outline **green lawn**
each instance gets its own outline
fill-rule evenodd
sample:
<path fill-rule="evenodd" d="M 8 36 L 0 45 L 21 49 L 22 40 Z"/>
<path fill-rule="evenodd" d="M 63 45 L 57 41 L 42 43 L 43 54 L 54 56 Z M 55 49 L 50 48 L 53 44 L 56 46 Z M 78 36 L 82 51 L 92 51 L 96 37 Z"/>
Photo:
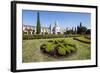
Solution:
<path fill-rule="evenodd" d="M 37 62 L 52 61 L 57 61 L 72 60 L 84 60 L 92 58 L 91 57 L 91 49 L 90 44 L 83 43 L 79 41 L 75 40 L 72 39 L 74 38 L 55 38 L 53 39 L 39 39 L 27 40 L 23 40 L 23 44 L 22 55 L 22 59 L 24 63 L 33 62 Z M 73 54 L 72 54 L 69 56 L 61 57 L 57 58 L 50 56 L 47 54 L 42 53 L 40 49 L 40 45 L 42 44 L 46 41 L 51 40 L 61 40 L 59 39 L 63 39 L 70 43 L 72 43 L 76 45 L 77 47 L 77 52 Z"/>
<path fill-rule="evenodd" d="M 84 42 L 90 43 L 92 41 L 88 39 L 83 36 L 84 37 L 77 37 L 76 39 L 80 40 Z"/>

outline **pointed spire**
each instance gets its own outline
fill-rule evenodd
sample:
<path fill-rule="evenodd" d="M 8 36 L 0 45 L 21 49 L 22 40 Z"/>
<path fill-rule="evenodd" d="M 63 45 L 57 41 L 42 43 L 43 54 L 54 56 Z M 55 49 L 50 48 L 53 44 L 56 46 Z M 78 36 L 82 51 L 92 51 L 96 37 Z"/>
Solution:
<path fill-rule="evenodd" d="M 57 25 L 56 20 L 55 22 L 55 28 Z"/>
<path fill-rule="evenodd" d="M 55 27 L 59 27 L 58 22 L 59 21 L 55 21 Z"/>
<path fill-rule="evenodd" d="M 51 30 L 51 23 L 49 27 Z"/>
<path fill-rule="evenodd" d="M 52 27 L 51 23 L 49 27 L 50 31 L 50 34 L 52 34 Z"/>

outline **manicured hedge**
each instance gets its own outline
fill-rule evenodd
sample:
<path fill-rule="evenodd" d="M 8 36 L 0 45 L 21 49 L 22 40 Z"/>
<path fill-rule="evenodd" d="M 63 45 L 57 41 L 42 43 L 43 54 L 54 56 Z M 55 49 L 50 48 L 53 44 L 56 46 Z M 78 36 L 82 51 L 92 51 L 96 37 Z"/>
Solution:
<path fill-rule="evenodd" d="M 23 40 L 27 40 L 35 38 L 31 35 L 23 35 Z"/>
<path fill-rule="evenodd" d="M 50 55 L 52 54 L 54 56 L 65 56 L 74 52 L 76 52 L 76 48 L 77 49 L 75 44 L 73 44 L 69 43 L 64 40 L 50 40 L 46 42 L 40 46 L 40 49 L 44 52 Z"/>
<path fill-rule="evenodd" d="M 54 45 L 50 43 L 46 43 L 46 49 L 45 47 L 46 52 L 52 52 L 54 49 Z"/>
<path fill-rule="evenodd" d="M 76 34 L 78 35 L 64 35 L 64 37 L 80 37 L 84 35 L 80 35 Z"/>
<path fill-rule="evenodd" d="M 58 52 L 60 55 L 66 55 L 66 51 L 65 48 L 61 47 L 59 47 Z"/>
<path fill-rule="evenodd" d="M 91 40 L 86 39 L 83 37 L 79 37 L 81 38 L 73 38 L 73 39 L 84 43 L 89 44 L 91 43 Z"/>
<path fill-rule="evenodd" d="M 24 34 L 23 36 L 23 40 L 36 39 L 42 39 L 55 38 L 63 38 L 65 36 L 62 34 L 57 34 L 59 35 L 52 34 L 40 35 L 35 34 L 37 35 L 26 35 Z"/>
<path fill-rule="evenodd" d="M 60 38 L 73 37 L 79 37 L 83 35 L 70 35 L 58 34 L 48 34 L 42 35 L 38 34 L 32 35 L 27 35 L 23 34 L 23 40 L 38 39 L 42 39 L 55 38 Z"/>
<path fill-rule="evenodd" d="M 91 36 L 84 36 L 85 38 L 90 40 L 91 38 Z"/>

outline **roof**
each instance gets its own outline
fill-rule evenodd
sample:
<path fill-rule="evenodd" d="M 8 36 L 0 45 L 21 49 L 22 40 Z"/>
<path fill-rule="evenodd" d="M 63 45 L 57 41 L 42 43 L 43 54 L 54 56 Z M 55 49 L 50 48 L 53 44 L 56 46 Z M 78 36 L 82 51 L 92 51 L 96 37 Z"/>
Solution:
<path fill-rule="evenodd" d="M 36 28 L 36 26 L 28 25 L 22 25 L 25 27 L 31 27 Z M 49 29 L 49 27 L 40 27 L 43 29 Z"/>

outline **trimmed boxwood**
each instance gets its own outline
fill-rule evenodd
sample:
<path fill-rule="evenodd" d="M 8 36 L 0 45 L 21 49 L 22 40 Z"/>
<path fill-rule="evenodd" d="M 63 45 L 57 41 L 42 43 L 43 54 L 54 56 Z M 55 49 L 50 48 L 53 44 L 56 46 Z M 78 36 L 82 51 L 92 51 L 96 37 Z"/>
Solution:
<path fill-rule="evenodd" d="M 91 38 L 91 36 L 84 36 L 85 38 L 90 40 Z"/>
<path fill-rule="evenodd" d="M 67 47 L 70 51 L 71 52 L 75 52 L 76 51 L 75 47 L 74 47 L 67 45 Z"/>
<path fill-rule="evenodd" d="M 54 45 L 50 43 L 46 43 L 46 46 L 45 51 L 48 52 L 52 52 L 54 49 Z"/>
<path fill-rule="evenodd" d="M 46 43 L 40 46 L 42 47 L 40 47 L 42 51 L 44 51 L 50 55 L 52 54 L 53 56 L 57 55 L 56 56 L 60 55 L 58 56 L 64 56 L 72 53 L 76 51 L 76 45 L 68 43 L 67 41 L 61 40 L 52 40 L 54 41 L 48 40 L 50 41 L 44 42 Z"/>
<path fill-rule="evenodd" d="M 61 43 L 57 43 L 66 51 L 64 52 L 70 53 L 70 52 L 69 48 L 68 48 Z"/>
<path fill-rule="evenodd" d="M 46 34 L 44 35 L 40 34 L 36 34 L 32 35 L 34 34 L 30 35 L 32 34 L 26 35 L 28 34 L 23 34 L 23 40 L 36 39 L 42 39 L 55 38 L 63 38 L 65 36 L 62 34 L 56 34 L 58 35 L 54 34 Z"/>
<path fill-rule="evenodd" d="M 66 55 L 66 51 L 65 48 L 61 47 L 59 47 L 58 50 L 58 54 L 61 55 Z"/>
<path fill-rule="evenodd" d="M 92 43 L 91 42 L 90 40 L 86 39 L 84 37 L 82 38 L 72 38 L 75 40 L 88 44 Z"/>
<path fill-rule="evenodd" d="M 42 44 L 40 47 L 41 51 L 42 49 L 44 52 L 47 47 L 47 45 L 46 44 Z"/>

